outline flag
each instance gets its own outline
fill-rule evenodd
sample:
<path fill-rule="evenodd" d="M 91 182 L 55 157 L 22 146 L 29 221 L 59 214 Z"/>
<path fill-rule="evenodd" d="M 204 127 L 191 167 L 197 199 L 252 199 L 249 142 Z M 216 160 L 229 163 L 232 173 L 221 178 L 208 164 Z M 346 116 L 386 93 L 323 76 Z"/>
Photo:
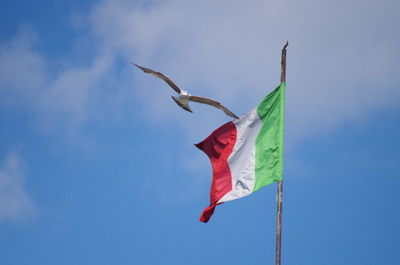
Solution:
<path fill-rule="evenodd" d="M 243 115 L 239 119 L 226 123 L 217 129 L 203 141 L 195 145 L 200 149 L 209 157 L 212 165 L 213 175 L 210 196 L 210 204 L 201 214 L 200 221 L 207 223 L 214 212 L 216 205 L 246 196 L 271 183 L 282 180 L 283 166 L 283 150 L 284 118 L 285 90 L 285 83 L 281 83 L 274 91 L 267 95 L 255 109 Z"/>

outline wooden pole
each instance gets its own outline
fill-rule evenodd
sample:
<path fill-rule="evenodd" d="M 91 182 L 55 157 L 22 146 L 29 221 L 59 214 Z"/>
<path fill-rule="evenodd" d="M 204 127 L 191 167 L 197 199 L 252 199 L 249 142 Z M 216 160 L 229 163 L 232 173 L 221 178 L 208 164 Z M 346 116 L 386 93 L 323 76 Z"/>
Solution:
<path fill-rule="evenodd" d="M 281 82 L 286 82 L 286 55 L 287 51 L 286 49 L 289 43 L 287 41 L 282 49 L 281 60 Z"/>
<path fill-rule="evenodd" d="M 281 265 L 281 243 L 282 221 L 282 194 L 283 188 L 282 181 L 278 181 L 277 200 L 277 215 L 276 222 L 277 220 L 276 241 L 276 265 Z M 286 43 L 282 49 L 281 62 L 281 83 L 286 81 L 286 49 L 288 45 L 288 41 Z"/>

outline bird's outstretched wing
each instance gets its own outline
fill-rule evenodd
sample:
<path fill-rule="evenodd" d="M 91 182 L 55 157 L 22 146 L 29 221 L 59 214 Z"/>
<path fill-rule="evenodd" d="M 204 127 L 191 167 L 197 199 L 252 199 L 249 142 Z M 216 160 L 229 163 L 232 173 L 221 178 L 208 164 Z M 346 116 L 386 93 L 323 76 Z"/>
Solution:
<path fill-rule="evenodd" d="M 204 104 L 210 105 L 215 107 L 224 111 L 225 114 L 233 118 L 238 119 L 240 118 L 220 103 L 211 99 L 197 96 L 190 96 L 189 99 L 191 101 Z"/>
<path fill-rule="evenodd" d="M 179 94 L 181 93 L 181 89 L 173 82 L 167 77 L 161 73 L 148 68 L 143 67 L 139 65 L 133 63 L 133 65 L 134 65 L 143 71 L 143 72 L 151 74 L 163 80 L 173 89 Z"/>

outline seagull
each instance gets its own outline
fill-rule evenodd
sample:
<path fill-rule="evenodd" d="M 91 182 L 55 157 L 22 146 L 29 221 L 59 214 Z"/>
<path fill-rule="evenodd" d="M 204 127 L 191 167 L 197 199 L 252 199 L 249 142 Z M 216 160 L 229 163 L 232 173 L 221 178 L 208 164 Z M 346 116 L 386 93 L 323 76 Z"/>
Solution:
<path fill-rule="evenodd" d="M 180 95 L 177 97 L 171 96 L 175 103 L 185 110 L 189 112 L 193 112 L 189 106 L 189 101 L 205 104 L 215 107 L 222 110 L 227 115 L 235 119 L 239 119 L 239 117 L 234 114 L 220 103 L 214 100 L 207 98 L 196 96 L 191 95 L 186 91 L 180 88 L 173 82 L 167 77 L 161 73 L 139 65 L 131 63 L 146 73 L 151 74 L 165 81 L 172 89 L 176 91 Z"/>

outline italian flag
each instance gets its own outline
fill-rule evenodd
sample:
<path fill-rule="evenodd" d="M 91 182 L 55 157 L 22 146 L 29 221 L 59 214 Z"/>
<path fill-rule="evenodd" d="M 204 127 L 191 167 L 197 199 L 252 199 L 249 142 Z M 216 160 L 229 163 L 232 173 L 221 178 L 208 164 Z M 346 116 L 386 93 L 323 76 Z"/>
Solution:
<path fill-rule="evenodd" d="M 265 97 L 255 109 L 243 115 L 239 119 L 227 123 L 217 129 L 203 141 L 195 145 L 208 155 L 212 164 L 213 174 L 210 196 L 210 204 L 201 214 L 200 221 L 206 223 L 212 215 L 215 209 L 216 205 L 246 196 L 271 183 L 282 180 L 283 166 L 283 146 L 284 122 L 285 83 L 281 83 L 275 90 Z"/>

